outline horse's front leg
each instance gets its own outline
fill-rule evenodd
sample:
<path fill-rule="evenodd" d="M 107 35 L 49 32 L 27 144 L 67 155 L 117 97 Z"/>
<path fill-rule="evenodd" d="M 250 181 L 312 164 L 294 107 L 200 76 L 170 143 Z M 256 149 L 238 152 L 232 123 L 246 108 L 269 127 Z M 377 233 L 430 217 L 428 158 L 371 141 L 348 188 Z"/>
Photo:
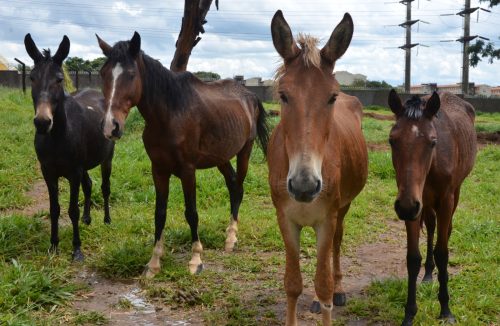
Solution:
<path fill-rule="evenodd" d="M 284 285 L 287 297 L 286 326 L 293 326 L 297 325 L 297 303 L 299 295 L 302 293 L 303 286 L 302 277 L 300 270 L 300 235 L 301 227 L 293 222 L 287 219 L 283 212 L 277 207 L 278 221 L 281 233 L 284 241 L 286 252 L 286 266 L 284 278 Z"/>
<path fill-rule="evenodd" d="M 419 245 L 420 222 L 418 219 L 414 221 L 405 221 L 407 236 L 407 257 L 408 285 L 407 302 L 405 308 L 405 316 L 402 325 L 405 326 L 409 326 L 413 324 L 413 319 L 417 312 L 416 295 L 416 282 L 421 265 L 422 258 L 420 252 Z"/>
<path fill-rule="evenodd" d="M 58 221 L 60 214 L 60 206 L 58 200 L 58 177 L 54 175 L 48 171 L 42 165 L 42 173 L 49 193 L 50 209 L 51 231 L 51 246 L 49 250 L 51 253 L 58 254 L 58 245 L 59 241 L 58 232 Z"/>
<path fill-rule="evenodd" d="M 330 325 L 333 304 L 334 283 L 332 265 L 332 250 L 333 252 L 332 240 L 334 237 L 337 219 L 337 211 L 334 215 L 314 227 L 316 233 L 317 245 L 317 262 L 315 278 L 314 282 L 316 295 L 318 299 L 322 316 L 323 325 Z"/>
<path fill-rule="evenodd" d="M 156 196 L 155 197 L 155 242 L 152 256 L 146 267 L 143 275 L 147 278 L 152 278 L 159 272 L 161 267 L 160 260 L 164 252 L 163 238 L 164 239 L 163 233 L 166 220 L 166 213 L 169 191 L 170 174 L 154 164 L 153 163 L 152 168 Z"/>
<path fill-rule="evenodd" d="M 192 239 L 192 257 L 189 263 L 189 270 L 191 274 L 199 274 L 203 269 L 203 264 L 201 259 L 201 255 L 203 251 L 202 245 L 198 235 L 198 215 L 196 205 L 196 183 L 195 168 L 185 170 L 181 177 L 181 181 L 184 195 L 185 205 L 185 217 L 190 227 Z"/>
<path fill-rule="evenodd" d="M 439 290 L 438 297 L 441 308 L 439 319 L 442 319 L 450 323 L 454 323 L 455 319 L 449 307 L 448 278 L 447 266 L 449 257 L 448 244 L 449 238 L 451 231 L 452 217 L 457 203 L 454 199 L 454 195 L 452 194 L 441 201 L 437 211 L 437 237 L 436 246 L 434 252 L 434 258 L 438 271 Z"/>
<path fill-rule="evenodd" d="M 68 213 L 72 223 L 73 231 L 73 252 L 72 256 L 74 261 L 84 261 L 84 256 L 81 250 L 81 242 L 79 232 L 79 210 L 78 201 L 80 185 L 83 171 L 79 170 L 72 175 L 69 179 L 70 187 L 70 200 Z"/>

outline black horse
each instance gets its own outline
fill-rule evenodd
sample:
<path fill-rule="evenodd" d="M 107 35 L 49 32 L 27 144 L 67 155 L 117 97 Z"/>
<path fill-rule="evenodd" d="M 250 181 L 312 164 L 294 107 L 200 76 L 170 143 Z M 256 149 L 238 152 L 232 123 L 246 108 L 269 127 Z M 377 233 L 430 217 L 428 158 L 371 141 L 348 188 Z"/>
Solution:
<path fill-rule="evenodd" d="M 24 41 L 27 52 L 34 61 L 35 65 L 30 75 L 32 87 L 32 95 L 35 112 L 34 124 L 36 128 L 35 141 L 35 149 L 48 190 L 50 201 L 51 235 L 51 252 L 57 252 L 58 242 L 58 220 L 60 213 L 60 208 L 58 200 L 58 181 L 60 177 L 65 177 L 70 182 L 70 194 L 69 215 L 73 228 L 73 260 L 82 261 L 84 257 L 80 249 L 81 244 L 78 225 L 79 217 L 78 196 L 81 183 L 85 199 L 84 210 L 82 219 L 85 224 L 91 224 L 90 209 L 90 202 L 92 182 L 87 171 L 101 164 L 102 182 L 101 187 L 104 199 L 105 213 L 104 222 L 109 224 L 111 220 L 109 213 L 110 178 L 114 148 L 114 142 L 105 138 L 100 127 L 104 116 L 104 99 L 100 92 L 93 90 L 86 90 L 79 92 L 73 96 L 65 94 L 63 87 L 64 74 L 62 68 L 62 63 L 69 53 L 70 43 L 68 37 L 64 36 L 55 55 L 51 57 L 50 50 L 40 52 L 29 34 L 26 34 Z"/>

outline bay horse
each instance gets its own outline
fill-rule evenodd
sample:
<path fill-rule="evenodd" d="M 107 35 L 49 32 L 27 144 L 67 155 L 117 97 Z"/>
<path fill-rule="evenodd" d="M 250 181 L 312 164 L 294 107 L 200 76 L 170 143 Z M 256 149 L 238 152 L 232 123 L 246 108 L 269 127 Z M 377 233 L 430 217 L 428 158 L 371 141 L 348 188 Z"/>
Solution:
<path fill-rule="evenodd" d="M 70 185 L 70 200 L 68 213 L 73 227 L 73 252 L 72 256 L 75 261 L 82 261 L 84 256 L 80 249 L 81 245 L 78 226 L 80 213 L 78 203 L 80 183 L 84 194 L 84 209 L 82 220 L 87 225 L 91 223 L 90 211 L 92 182 L 87 171 L 99 165 L 101 166 L 102 180 L 101 188 L 104 199 L 104 223 L 110 224 L 111 220 L 109 211 L 110 179 L 114 149 L 114 142 L 107 139 L 103 136 L 99 126 L 104 114 L 104 99 L 100 92 L 92 90 L 84 90 L 71 96 L 65 93 L 63 86 L 64 77 L 62 63 L 69 53 L 70 43 L 68 37 L 64 36 L 55 55 L 51 56 L 50 50 L 39 51 L 30 34 L 26 34 L 24 41 L 26 50 L 34 62 L 34 67 L 30 73 L 31 85 L 31 93 L 35 110 L 34 124 L 36 129 L 34 144 L 41 170 L 49 192 L 51 228 L 51 251 L 57 253 L 59 240 L 58 233 L 58 221 L 60 213 L 60 208 L 58 198 L 58 184 L 60 176 L 66 178 Z"/>
<path fill-rule="evenodd" d="M 163 233 L 166 217 L 170 177 L 174 175 L 181 179 L 185 205 L 185 217 L 191 229 L 192 245 L 192 257 L 188 265 L 191 274 L 200 273 L 203 267 L 201 257 L 203 248 L 198 235 L 198 215 L 196 205 L 196 170 L 217 167 L 224 177 L 230 195 L 231 217 L 226 233 L 225 251 L 232 252 L 237 240 L 238 212 L 243 196 L 243 184 L 247 171 L 254 140 L 258 139 L 265 153 L 268 137 L 268 130 L 265 110 L 256 96 L 234 80 L 225 80 L 205 83 L 189 72 L 174 73 L 141 50 L 141 37 L 136 31 L 130 41 L 121 41 L 111 46 L 97 36 L 99 45 L 107 59 L 101 71 L 103 83 L 102 89 L 106 100 L 106 116 L 103 122 L 103 134 L 110 139 L 117 139 L 121 137 L 127 116 L 133 106 L 137 107 L 145 122 L 143 137 L 144 146 L 152 164 L 152 173 L 156 192 L 154 250 L 144 274 L 149 279 L 160 271 L 160 259 L 163 254 Z M 237 169 L 235 173 L 230 160 L 237 155 Z"/>
<path fill-rule="evenodd" d="M 447 265 L 448 261 L 448 242 L 452 228 L 452 218 L 459 200 L 461 184 L 471 171 L 475 162 L 476 150 L 476 133 L 474 127 L 475 111 L 472 105 L 453 94 L 445 92 L 439 94 L 435 92 L 430 96 L 421 97 L 413 96 L 403 104 L 395 91 L 391 90 L 388 101 L 390 108 L 395 115 L 397 121 L 390 131 L 389 140 L 392 152 L 392 160 L 396 175 L 398 194 L 394 206 L 397 216 L 405 221 L 407 236 L 408 293 L 404 319 L 401 325 L 412 325 L 417 310 L 416 297 L 416 283 L 422 260 L 419 248 L 419 233 L 424 222 L 427 229 L 427 255 L 425 263 L 425 273 L 423 281 L 432 281 L 432 273 L 436 264 L 438 269 L 439 291 L 438 297 L 441 307 L 440 318 L 450 322 L 455 320 L 449 308 L 448 279 Z M 437 221 L 437 242 L 433 249 L 433 239 L 436 226 Z"/>
<path fill-rule="evenodd" d="M 368 162 L 366 144 L 361 130 L 362 106 L 358 99 L 340 92 L 339 84 L 332 73 L 335 63 L 346 51 L 350 43 L 354 29 L 351 17 L 347 12 L 334 30 L 327 44 L 320 50 L 316 47 L 318 40 L 310 36 L 299 35 L 296 43 L 289 26 L 279 9 L 272 19 L 271 30 L 274 47 L 285 62 L 277 71 L 278 90 L 281 102 L 281 120 L 271 136 L 268 148 L 269 181 L 273 202 L 276 208 L 279 226 L 286 249 L 286 266 L 284 282 L 287 299 L 286 325 L 297 325 L 296 311 L 298 298 L 303 287 L 300 269 L 300 231 L 306 225 L 315 229 L 317 244 L 317 263 L 314 283 L 316 296 L 311 307 L 311 312 L 322 313 L 323 325 L 331 325 L 332 299 L 335 305 L 344 305 L 346 300 L 341 284 L 342 276 L 340 268 L 340 248 L 343 231 L 343 221 L 352 201 L 360 192 L 366 183 Z"/>

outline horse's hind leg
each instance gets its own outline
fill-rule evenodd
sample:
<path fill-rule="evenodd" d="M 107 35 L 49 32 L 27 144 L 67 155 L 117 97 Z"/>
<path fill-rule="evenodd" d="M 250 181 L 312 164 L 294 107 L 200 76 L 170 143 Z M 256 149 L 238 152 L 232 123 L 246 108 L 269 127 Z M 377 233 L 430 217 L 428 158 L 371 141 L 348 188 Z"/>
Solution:
<path fill-rule="evenodd" d="M 333 301 L 334 305 L 339 306 L 344 306 L 346 303 L 346 295 L 343 289 L 342 284 L 342 276 L 340 261 L 340 248 L 342 240 L 343 234 L 343 230 L 344 226 L 343 221 L 346 214 L 350 206 L 350 202 L 349 204 L 340 209 L 338 215 L 337 220 L 336 227 L 333 240 L 333 267 L 334 289 Z M 315 297 L 311 306 L 309 310 L 313 313 L 321 313 L 321 309 L 319 301 L 317 297 Z"/>
<path fill-rule="evenodd" d="M 237 171 L 235 172 L 230 162 L 228 162 L 218 167 L 220 171 L 224 176 L 227 187 L 229 192 L 230 198 L 231 214 L 229 226 L 227 227 L 226 232 L 225 250 L 229 252 L 233 251 L 237 242 L 238 218 L 239 209 L 243 198 L 243 183 L 246 177 L 248 169 L 250 155 L 252 149 L 253 141 L 248 141 L 237 156 Z"/>
<path fill-rule="evenodd" d="M 199 274 L 203 269 L 203 264 L 201 258 L 201 256 L 203 249 L 201 242 L 198 235 L 198 215 L 196 205 L 196 184 L 195 169 L 190 169 L 182 174 L 181 180 L 185 202 L 185 217 L 191 229 L 192 243 L 192 257 L 188 265 L 191 274 Z"/>
<path fill-rule="evenodd" d="M 84 210 L 82 218 L 83 223 L 87 224 L 85 225 L 90 225 L 91 223 L 90 209 L 91 203 L 91 199 L 92 181 L 87 171 L 84 171 L 82 175 L 82 181 L 81 179 L 83 194 L 84 192 Z"/>
<path fill-rule="evenodd" d="M 435 265 L 433 255 L 433 242 L 436 225 L 436 219 L 435 212 L 431 208 L 425 209 L 425 207 L 422 216 L 423 217 L 427 232 L 427 252 L 425 264 L 425 274 L 422 280 L 424 282 L 432 282 L 432 275 Z"/>
<path fill-rule="evenodd" d="M 70 188 L 70 200 L 68 213 L 72 223 L 73 229 L 73 254 L 72 256 L 74 261 L 84 261 L 84 256 L 81 250 L 81 242 L 79 232 L 79 212 L 78 199 L 79 193 L 80 183 L 82 179 L 82 172 L 76 171 L 74 175 L 69 178 Z"/>
<path fill-rule="evenodd" d="M 104 224 L 110 224 L 111 220 L 109 207 L 110 187 L 110 178 L 112 167 L 112 159 L 113 155 L 111 154 L 109 159 L 105 160 L 101 165 L 101 173 L 102 181 L 101 188 L 104 201 Z"/>

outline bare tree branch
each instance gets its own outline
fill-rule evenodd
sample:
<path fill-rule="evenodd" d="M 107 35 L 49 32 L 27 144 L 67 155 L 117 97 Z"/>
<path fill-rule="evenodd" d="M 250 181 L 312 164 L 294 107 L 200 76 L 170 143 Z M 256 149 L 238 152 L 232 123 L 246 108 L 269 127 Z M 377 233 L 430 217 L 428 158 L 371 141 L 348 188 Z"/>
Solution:
<path fill-rule="evenodd" d="M 203 25 L 206 23 L 206 16 L 209 10 L 213 0 L 185 0 L 184 11 L 184 15 L 182 19 L 181 29 L 176 44 L 176 50 L 170 66 L 171 71 L 185 71 L 193 48 L 194 48 L 201 39 L 200 34 L 205 32 Z M 218 11 L 218 0 L 214 1 Z"/>

